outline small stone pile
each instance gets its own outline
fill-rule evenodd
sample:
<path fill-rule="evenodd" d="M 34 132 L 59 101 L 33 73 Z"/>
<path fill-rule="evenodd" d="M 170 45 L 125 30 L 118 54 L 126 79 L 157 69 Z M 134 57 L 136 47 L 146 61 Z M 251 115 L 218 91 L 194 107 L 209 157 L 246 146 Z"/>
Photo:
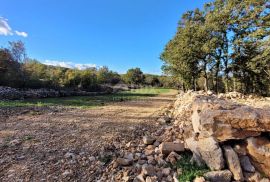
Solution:
<path fill-rule="evenodd" d="M 250 95 L 248 96 L 238 92 L 230 92 L 226 93 L 222 93 L 218 94 L 218 98 L 223 99 L 241 99 L 250 98 L 257 97 L 254 95 Z M 211 95 L 210 93 L 209 95 Z"/>
<path fill-rule="evenodd" d="M 28 89 L 26 90 L 20 92 L 22 92 L 24 96 L 22 97 L 27 98 L 41 98 L 56 97 L 60 97 L 60 92 L 52 89 Z"/>
<path fill-rule="evenodd" d="M 0 100 L 18 100 L 30 98 L 36 99 L 39 98 L 50 98 L 59 97 L 78 96 L 92 96 L 104 94 L 111 92 L 111 90 L 108 90 L 108 89 L 102 92 L 89 92 L 78 90 L 59 90 L 40 88 L 42 89 L 17 89 L 9 87 L 6 87 L 0 86 Z"/>
<path fill-rule="evenodd" d="M 178 154 L 185 150 L 183 141 L 177 140 L 172 143 L 173 138 L 171 132 L 172 131 L 179 130 L 178 128 L 168 127 L 165 126 L 151 135 L 144 136 L 139 140 L 132 141 L 128 143 L 122 148 L 118 148 L 118 152 L 114 151 L 114 157 L 108 165 L 105 170 L 100 176 L 95 179 L 98 181 L 119 181 L 150 182 L 163 181 L 165 182 L 178 181 L 178 176 L 181 171 L 177 171 L 177 169 L 175 166 L 177 162 L 182 156 Z"/>
<path fill-rule="evenodd" d="M 16 89 L 15 88 L 7 87 L 0 86 L 0 100 L 16 100 L 21 99 L 23 98 L 23 94 Z"/>
<path fill-rule="evenodd" d="M 120 181 L 151 182 L 162 181 L 167 182 L 178 181 L 178 177 L 181 172 L 176 166 L 177 161 L 181 158 L 181 154 L 185 149 L 183 140 L 180 140 L 182 134 L 181 128 L 176 125 L 172 126 L 173 118 L 173 106 L 169 105 L 161 111 L 162 114 L 157 119 L 157 124 L 159 129 L 153 132 L 143 127 L 138 129 L 141 131 L 130 141 L 123 146 L 122 144 L 118 145 L 118 142 L 111 144 L 113 150 L 102 150 L 96 157 L 95 155 L 96 167 L 98 164 L 101 171 L 95 174 L 95 178 L 91 179 L 94 181 Z M 99 161 L 104 161 L 103 164 Z M 110 158 L 108 161 L 104 160 Z"/>

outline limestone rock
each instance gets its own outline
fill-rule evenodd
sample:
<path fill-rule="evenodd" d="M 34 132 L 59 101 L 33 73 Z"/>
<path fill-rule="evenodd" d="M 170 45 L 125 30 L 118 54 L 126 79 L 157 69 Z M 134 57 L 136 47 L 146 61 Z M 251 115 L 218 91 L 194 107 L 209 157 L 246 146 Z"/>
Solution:
<path fill-rule="evenodd" d="M 154 176 L 156 172 L 154 166 L 145 164 L 142 166 L 142 174 L 145 175 L 150 176 Z"/>
<path fill-rule="evenodd" d="M 167 162 L 169 162 L 174 165 L 178 162 L 177 161 L 181 159 L 181 156 L 174 152 L 171 152 L 166 159 Z"/>
<path fill-rule="evenodd" d="M 247 172 L 255 172 L 255 169 L 253 165 L 252 165 L 248 156 L 240 156 L 240 163 L 243 170 Z"/>
<path fill-rule="evenodd" d="M 75 159 L 76 158 L 75 154 L 71 152 L 68 152 L 63 156 L 67 159 Z"/>
<path fill-rule="evenodd" d="M 93 156 L 90 156 L 89 159 L 90 162 L 93 162 L 97 159 Z"/>
<path fill-rule="evenodd" d="M 73 171 L 71 170 L 65 170 L 62 174 L 63 177 L 69 177 L 73 175 Z"/>
<path fill-rule="evenodd" d="M 130 181 L 130 177 L 129 176 L 125 176 L 121 179 L 125 182 L 126 182 Z"/>
<path fill-rule="evenodd" d="M 224 161 L 222 151 L 217 141 L 212 137 L 199 139 L 200 140 L 195 140 L 195 138 L 193 137 L 191 137 L 187 139 L 186 138 L 185 142 L 188 148 L 193 152 L 193 156 L 192 160 L 198 164 L 199 165 L 203 165 L 205 162 L 209 168 L 213 170 L 220 170 L 224 168 Z"/>
<path fill-rule="evenodd" d="M 270 180 L 268 178 L 264 178 L 259 181 L 261 182 L 270 182 Z"/>
<path fill-rule="evenodd" d="M 137 176 L 136 176 L 133 182 L 145 182 L 145 180 L 142 174 L 141 174 Z"/>
<path fill-rule="evenodd" d="M 213 92 L 211 91 L 207 91 L 208 96 L 209 95 L 213 95 Z"/>
<path fill-rule="evenodd" d="M 165 124 L 167 123 L 167 124 L 171 122 L 171 118 L 167 116 L 164 116 L 158 119 L 159 124 L 160 123 Z"/>
<path fill-rule="evenodd" d="M 147 160 L 148 164 L 156 165 L 157 163 L 157 162 L 154 158 L 153 156 L 149 156 L 147 157 L 148 161 Z"/>
<path fill-rule="evenodd" d="M 144 153 L 146 156 L 153 155 L 155 153 L 154 149 L 145 149 Z"/>
<path fill-rule="evenodd" d="M 173 181 L 175 182 L 179 182 L 177 173 L 174 173 L 173 177 Z"/>
<path fill-rule="evenodd" d="M 155 141 L 153 145 L 156 147 L 157 147 L 161 144 L 160 143 L 159 141 Z"/>
<path fill-rule="evenodd" d="M 128 142 L 126 145 L 127 148 L 136 147 L 136 144 L 133 142 Z"/>
<path fill-rule="evenodd" d="M 244 179 L 240 163 L 237 153 L 233 150 L 231 146 L 225 146 L 223 147 L 225 156 L 227 163 L 228 166 L 233 175 L 234 179 L 238 181 L 244 181 Z"/>
<path fill-rule="evenodd" d="M 216 97 L 205 96 L 196 98 L 193 104 L 193 109 L 192 122 L 193 128 L 195 132 L 200 133 L 200 136 L 207 137 L 212 136 L 221 142 L 226 141 L 232 139 L 244 139 L 253 136 L 258 136 L 261 132 L 270 131 L 270 109 L 261 109 L 237 104 L 216 98 Z"/>
<path fill-rule="evenodd" d="M 257 169 L 261 172 L 264 173 L 269 177 L 270 177 L 270 140 L 264 137 L 252 137 L 247 139 L 247 144 L 248 142 L 247 148 L 249 156 L 250 156 L 252 161 L 256 168 Z"/>
<path fill-rule="evenodd" d="M 224 170 L 222 171 L 214 171 L 208 172 L 204 174 L 204 178 L 209 181 L 214 182 L 230 182 L 232 177 L 232 173 L 228 170 Z"/>
<path fill-rule="evenodd" d="M 160 155 L 162 156 L 158 156 L 157 155 L 156 160 L 159 166 L 163 166 L 167 165 L 167 163 L 163 158 L 163 154 Z"/>
<path fill-rule="evenodd" d="M 239 98 L 244 98 L 244 95 L 241 93 L 237 92 L 233 91 L 235 92 L 229 92 L 225 94 L 225 97 L 228 98 L 232 99 Z"/>
<path fill-rule="evenodd" d="M 244 172 L 245 181 L 252 182 L 256 182 L 260 181 L 261 176 L 258 172 L 252 173 Z"/>
<path fill-rule="evenodd" d="M 173 177 L 169 175 L 169 177 L 168 175 L 165 181 L 168 181 L 173 182 L 175 180 L 172 178 Z"/>
<path fill-rule="evenodd" d="M 143 139 L 143 143 L 147 145 L 150 145 L 154 143 L 155 141 L 155 140 L 153 137 L 149 136 L 144 136 Z"/>
<path fill-rule="evenodd" d="M 197 177 L 192 181 L 195 182 L 206 182 L 204 177 Z"/>
<path fill-rule="evenodd" d="M 128 161 L 133 161 L 134 156 L 133 153 L 127 153 L 124 157 L 124 158 L 130 160 Z"/>
<path fill-rule="evenodd" d="M 116 161 L 119 165 L 126 166 L 131 165 L 133 160 L 129 159 L 122 158 L 118 158 Z"/>
<path fill-rule="evenodd" d="M 222 170 L 224 167 L 224 160 L 221 148 L 220 148 L 218 143 L 217 142 L 213 137 L 208 137 L 210 138 L 204 138 L 199 140 L 198 144 L 200 155 L 201 153 L 202 158 L 210 169 L 213 170 Z"/>
<path fill-rule="evenodd" d="M 148 176 L 147 178 L 146 176 L 146 182 L 157 182 L 157 177 L 155 176 L 151 176 L 153 177 Z"/>
<path fill-rule="evenodd" d="M 243 144 L 236 144 L 233 149 L 234 149 L 234 150 L 238 155 L 243 156 L 247 155 L 247 150 L 245 145 Z"/>
<path fill-rule="evenodd" d="M 198 166 L 201 166 L 205 164 L 205 163 L 202 158 L 199 150 L 198 142 L 197 139 L 196 141 L 194 137 L 190 137 L 190 138 L 185 139 L 185 143 L 188 149 L 192 151 L 193 155 L 191 161 L 191 162 L 195 162 Z"/>
<path fill-rule="evenodd" d="M 174 151 L 175 152 L 182 152 L 186 149 L 184 149 L 184 144 L 182 143 L 165 142 L 164 142 L 158 147 L 160 148 L 160 152 L 163 154 L 169 154 Z"/>
<path fill-rule="evenodd" d="M 170 175 L 171 169 L 172 168 L 164 168 L 162 169 L 162 173 L 165 177 L 166 176 Z"/>
<path fill-rule="evenodd" d="M 10 140 L 9 145 L 14 146 L 16 146 L 22 143 L 21 140 L 17 139 L 15 139 L 11 141 Z"/>

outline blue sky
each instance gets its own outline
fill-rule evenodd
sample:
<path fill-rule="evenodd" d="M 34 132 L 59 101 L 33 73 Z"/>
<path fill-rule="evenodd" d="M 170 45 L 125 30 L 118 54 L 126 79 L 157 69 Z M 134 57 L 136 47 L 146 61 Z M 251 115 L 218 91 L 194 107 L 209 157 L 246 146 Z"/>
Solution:
<path fill-rule="evenodd" d="M 7 41 L 22 40 L 26 45 L 28 56 L 37 59 L 42 62 L 80 67 L 89 65 L 106 66 L 113 70 L 123 73 L 128 69 L 132 67 L 140 67 L 145 73 L 161 74 L 160 68 L 163 63 L 159 60 L 159 56 L 165 45 L 172 37 L 176 31 L 177 23 L 182 13 L 197 7 L 203 7 L 203 3 L 210 1 L 208 0 L 133 0 L 30 0 L 0 0 L 0 46 L 7 46 Z"/>

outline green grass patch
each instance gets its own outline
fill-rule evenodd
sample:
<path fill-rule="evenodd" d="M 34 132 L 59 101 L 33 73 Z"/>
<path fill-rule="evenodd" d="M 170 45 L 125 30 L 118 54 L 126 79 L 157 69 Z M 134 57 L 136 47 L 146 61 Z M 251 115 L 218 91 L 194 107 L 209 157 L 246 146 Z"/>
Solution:
<path fill-rule="evenodd" d="M 129 91 L 125 91 L 113 94 L 94 96 L 82 96 L 66 97 L 56 98 L 34 99 L 30 99 L 19 101 L 0 101 L 0 107 L 20 107 L 35 106 L 37 107 L 52 106 L 77 107 L 82 108 L 94 108 L 100 106 L 106 105 L 108 103 L 116 102 L 120 102 L 130 100 L 142 99 L 148 97 L 152 97 L 160 94 L 164 94 L 169 92 L 173 90 L 171 89 L 159 88 L 144 88 L 140 89 L 134 89 Z"/>
<path fill-rule="evenodd" d="M 179 181 L 182 182 L 191 182 L 197 177 L 204 176 L 202 175 L 210 170 L 208 168 L 205 164 L 205 166 L 199 166 L 195 163 L 190 162 L 192 155 L 186 153 L 180 156 L 183 157 L 178 161 L 177 166 L 177 168 L 181 169 L 182 173 L 179 177 Z"/>
<path fill-rule="evenodd" d="M 25 141 L 31 140 L 35 137 L 28 135 L 27 135 L 23 137 L 24 142 Z"/>

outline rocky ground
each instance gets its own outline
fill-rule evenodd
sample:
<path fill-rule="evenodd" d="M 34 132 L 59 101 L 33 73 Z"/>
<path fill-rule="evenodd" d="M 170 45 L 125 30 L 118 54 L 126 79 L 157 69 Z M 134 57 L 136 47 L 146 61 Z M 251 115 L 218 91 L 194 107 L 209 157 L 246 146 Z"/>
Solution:
<path fill-rule="evenodd" d="M 130 141 L 140 140 L 143 136 L 148 135 L 156 131 L 159 126 L 156 121 L 164 107 L 173 102 L 176 92 L 149 98 L 112 104 L 94 109 L 69 109 L 61 107 L 1 108 L 0 113 L 0 181 L 96 181 L 101 178 L 108 166 L 125 146 Z"/>
<path fill-rule="evenodd" d="M 174 104 L 169 106 L 163 110 L 163 115 L 157 120 L 161 124 L 158 129 L 152 133 L 144 135 L 142 139 L 138 138 L 127 143 L 125 147 L 121 148 L 102 174 L 100 181 L 132 181 L 141 182 L 172 181 L 176 182 L 181 181 L 189 181 L 202 182 L 207 181 L 220 182 L 241 181 L 264 182 L 269 182 L 270 172 L 269 160 L 270 142 L 268 133 L 270 130 L 270 117 L 269 102 L 267 98 L 251 96 L 247 96 L 237 93 L 232 93 L 216 95 L 210 93 L 196 92 L 180 93 Z M 186 158 L 187 155 L 192 157 Z"/>
<path fill-rule="evenodd" d="M 12 111 L 8 110 L 1 112 L 10 114 L 2 114 L 0 126 L 0 150 L 1 154 L 0 167 L 0 181 L 120 181 L 151 182 L 162 181 L 166 182 L 191 181 L 201 182 L 208 181 L 221 182 L 240 181 L 269 182 L 270 172 L 270 138 L 269 134 L 270 128 L 270 105 L 268 99 L 254 96 L 247 96 L 237 93 L 232 93 L 215 95 L 211 92 L 189 92 L 179 94 L 175 100 L 173 94 L 155 97 L 144 100 L 123 102 L 91 110 L 66 109 L 62 108 L 35 108 Z"/>

